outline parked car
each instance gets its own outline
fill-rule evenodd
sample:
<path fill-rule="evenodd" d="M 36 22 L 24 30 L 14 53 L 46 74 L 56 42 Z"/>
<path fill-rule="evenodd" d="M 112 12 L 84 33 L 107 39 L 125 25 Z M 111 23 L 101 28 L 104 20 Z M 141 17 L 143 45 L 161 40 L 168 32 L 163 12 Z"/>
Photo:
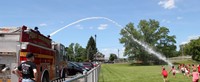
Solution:
<path fill-rule="evenodd" d="M 92 62 L 83 62 L 83 65 L 84 67 L 89 69 L 90 71 L 94 66 Z"/>
<path fill-rule="evenodd" d="M 83 63 L 84 62 L 77 62 L 77 66 L 78 64 L 81 68 L 86 70 L 87 71 L 91 70 L 90 69 L 84 66 Z"/>
<path fill-rule="evenodd" d="M 97 67 L 98 66 L 98 62 L 92 62 L 94 67 Z"/>
<path fill-rule="evenodd" d="M 76 64 L 77 63 L 72 62 L 68 62 L 67 65 L 68 76 L 69 75 L 75 75 L 79 73 L 83 74 L 84 70 L 85 69 L 83 69 Z"/>

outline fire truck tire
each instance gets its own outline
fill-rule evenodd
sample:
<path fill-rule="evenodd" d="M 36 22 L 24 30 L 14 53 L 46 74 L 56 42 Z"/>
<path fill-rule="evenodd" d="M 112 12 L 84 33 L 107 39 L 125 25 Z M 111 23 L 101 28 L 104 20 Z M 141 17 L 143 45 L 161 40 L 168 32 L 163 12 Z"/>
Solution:
<path fill-rule="evenodd" d="M 47 72 L 45 72 L 43 77 L 42 78 L 42 82 L 50 82 L 49 79 L 49 73 Z"/>

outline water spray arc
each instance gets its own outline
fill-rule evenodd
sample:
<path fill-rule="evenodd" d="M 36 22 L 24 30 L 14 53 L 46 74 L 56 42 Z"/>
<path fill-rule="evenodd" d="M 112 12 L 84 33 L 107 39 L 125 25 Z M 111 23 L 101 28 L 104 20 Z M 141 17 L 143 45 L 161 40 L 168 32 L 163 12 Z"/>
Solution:
<path fill-rule="evenodd" d="M 124 28 L 123 27 L 123 26 L 112 20 L 108 18 L 104 17 L 87 17 L 89 18 L 84 18 L 77 21 L 71 23 L 61 28 L 50 34 L 50 36 L 52 36 L 58 32 L 70 26 L 78 23 L 83 21 L 95 19 L 103 19 L 107 20 L 111 22 L 117 26 L 125 30 L 126 31 L 127 31 L 127 32 L 131 37 L 132 40 L 136 42 L 140 45 L 144 47 L 145 50 L 149 53 L 154 55 L 160 59 L 164 61 L 169 65 L 172 66 L 173 64 L 169 61 L 167 60 L 165 56 L 164 56 L 160 53 L 157 52 L 153 50 L 154 49 L 147 44 L 142 42 L 140 42 L 140 41 L 136 39 L 132 36 L 131 35 L 129 31 Z"/>
<path fill-rule="evenodd" d="M 61 28 L 50 34 L 50 36 L 52 36 L 58 32 L 70 26 L 78 23 L 83 21 L 95 19 L 104 19 L 109 21 L 113 23 L 119 27 L 123 27 L 121 25 L 114 21 L 108 18 L 104 17 L 87 17 L 89 18 L 84 18 L 71 23 Z"/>

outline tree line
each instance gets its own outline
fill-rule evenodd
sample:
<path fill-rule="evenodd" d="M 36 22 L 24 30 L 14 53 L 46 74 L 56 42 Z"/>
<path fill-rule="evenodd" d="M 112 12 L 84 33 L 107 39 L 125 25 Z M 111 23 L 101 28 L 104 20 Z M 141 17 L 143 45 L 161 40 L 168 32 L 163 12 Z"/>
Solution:
<path fill-rule="evenodd" d="M 155 20 L 149 19 L 151 20 L 141 20 L 137 26 L 138 27 L 134 26 L 134 23 L 130 23 L 128 24 L 121 30 L 120 35 L 122 36 L 119 40 L 121 44 L 123 44 L 125 48 L 124 55 L 124 56 L 128 56 L 128 57 L 137 61 L 139 61 L 143 64 L 151 64 L 149 63 L 155 64 L 159 64 L 163 63 L 163 62 L 153 55 L 148 53 L 142 46 L 137 43 L 138 42 L 133 41 L 132 37 L 133 37 L 138 40 L 149 45 L 150 46 L 155 50 L 161 53 L 168 58 L 171 57 L 177 56 L 178 55 L 176 49 L 176 39 L 175 41 L 176 36 L 174 35 L 169 35 L 169 31 L 170 32 L 168 28 L 163 26 L 160 26 L 159 22 Z"/>
<path fill-rule="evenodd" d="M 188 55 L 192 56 L 192 59 L 198 61 L 200 61 L 200 37 L 196 38 L 198 39 L 193 39 L 188 42 L 188 43 L 180 45 L 180 54 L 184 55 Z"/>
<path fill-rule="evenodd" d="M 184 54 L 185 55 L 191 55 L 193 60 L 195 60 L 199 61 L 200 59 L 200 38 L 193 40 L 192 39 L 189 43 L 182 45 L 180 45 L 180 50 L 178 51 L 176 50 L 177 48 L 175 44 L 176 44 L 176 36 L 174 35 L 169 35 L 170 31 L 167 27 L 163 26 L 160 26 L 160 22 L 153 19 L 148 19 L 150 20 L 140 20 L 138 25 L 136 27 L 133 22 L 128 23 L 125 27 L 121 29 L 120 33 L 121 37 L 119 38 L 119 42 L 123 45 L 125 49 L 123 54 L 124 56 L 128 56 L 129 59 L 139 61 L 143 64 L 163 64 L 164 62 L 153 55 L 148 53 L 143 47 L 133 40 L 133 38 L 134 38 L 144 43 L 149 45 L 151 47 L 156 51 L 159 52 L 168 58 L 173 57 L 179 56 Z M 91 36 L 88 42 L 86 47 L 84 48 L 80 45 L 77 43 L 71 43 L 67 48 L 66 46 L 67 55 L 67 59 L 70 61 L 80 61 L 93 60 L 94 58 L 94 54 L 98 52 L 98 50 L 96 46 L 96 43 L 93 37 Z M 112 61 L 117 58 L 116 54 L 111 53 L 109 59 Z"/>
<path fill-rule="evenodd" d="M 156 51 L 161 53 L 166 57 L 168 58 L 173 57 L 184 55 L 188 55 L 192 56 L 192 59 L 198 61 L 200 61 L 200 37 L 197 39 L 190 40 L 188 43 L 180 45 L 180 49 L 179 51 L 175 50 L 177 49 L 175 43 L 176 45 L 176 36 L 174 35 L 169 35 L 170 31 L 167 27 L 161 26 L 160 25 L 158 21 L 151 19 L 147 20 L 140 20 L 139 24 L 136 26 L 134 26 L 134 23 L 129 23 L 122 29 L 121 30 L 120 35 L 122 36 L 119 40 L 121 44 L 123 44 L 125 48 L 124 55 L 124 56 L 128 56 L 129 59 L 132 59 L 137 61 L 141 61 L 142 64 L 148 64 L 152 63 L 155 64 L 159 64 L 164 63 L 164 62 L 158 59 L 158 58 L 151 54 L 147 53 L 143 47 L 136 42 L 132 40 L 132 36 L 133 37 L 138 40 L 149 45 L 150 46 Z"/>
<path fill-rule="evenodd" d="M 96 43 L 93 37 L 91 36 L 87 44 L 86 48 L 82 47 L 79 43 L 72 43 L 67 47 L 65 48 L 66 52 L 66 56 L 65 56 L 68 61 L 75 61 L 79 62 L 88 61 L 93 61 L 94 57 L 94 54 L 96 54 L 98 50 L 96 46 Z"/>

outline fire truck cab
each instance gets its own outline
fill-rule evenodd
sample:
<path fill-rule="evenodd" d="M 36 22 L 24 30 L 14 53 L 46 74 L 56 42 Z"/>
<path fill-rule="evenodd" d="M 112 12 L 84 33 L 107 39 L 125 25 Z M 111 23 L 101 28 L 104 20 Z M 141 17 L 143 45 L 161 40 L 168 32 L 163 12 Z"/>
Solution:
<path fill-rule="evenodd" d="M 30 52 L 34 53 L 35 57 L 35 59 L 34 63 L 36 64 L 38 73 L 38 77 L 37 82 L 49 82 L 57 78 L 63 77 L 66 72 L 62 70 L 66 68 L 66 63 L 64 60 L 63 56 L 67 54 L 65 52 L 64 48 L 65 49 L 64 45 L 63 45 L 59 43 L 53 42 L 50 38 L 45 36 L 39 32 L 29 28 L 25 26 L 21 26 L 23 27 L 6 27 L 0 28 L 0 82 L 13 82 L 20 81 L 16 75 L 12 73 L 12 70 L 17 67 L 18 67 L 19 64 L 25 61 L 26 61 L 26 53 Z"/>

